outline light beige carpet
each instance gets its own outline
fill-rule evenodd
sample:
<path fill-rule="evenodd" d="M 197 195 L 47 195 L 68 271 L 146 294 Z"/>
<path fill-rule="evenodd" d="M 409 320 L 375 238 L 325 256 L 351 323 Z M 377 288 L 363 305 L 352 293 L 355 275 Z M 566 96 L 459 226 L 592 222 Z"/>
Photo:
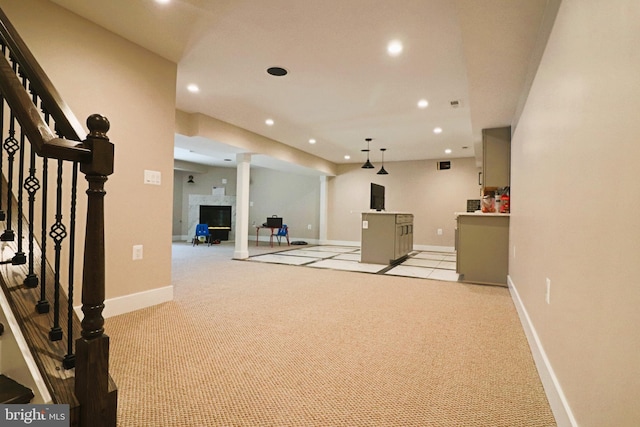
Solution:
<path fill-rule="evenodd" d="M 174 245 L 173 278 L 175 301 L 106 320 L 106 331 L 111 337 L 111 370 L 119 388 L 119 426 L 132 426 L 555 426 L 525 338 L 507 289 L 445 282 L 229 260 L 233 248 L 225 245 L 208 247 L 179 244 Z"/>

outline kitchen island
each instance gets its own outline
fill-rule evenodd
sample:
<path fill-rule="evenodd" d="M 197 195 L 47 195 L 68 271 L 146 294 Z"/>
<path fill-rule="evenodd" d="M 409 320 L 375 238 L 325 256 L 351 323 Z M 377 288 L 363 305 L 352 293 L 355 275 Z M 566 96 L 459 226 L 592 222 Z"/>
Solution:
<path fill-rule="evenodd" d="M 413 215 L 409 213 L 387 212 L 362 212 L 361 251 L 361 262 L 365 263 L 382 264 L 395 264 L 404 260 L 409 253 L 413 250 Z"/>
<path fill-rule="evenodd" d="M 456 244 L 457 258 L 456 271 L 460 276 L 459 281 L 474 283 L 507 286 L 509 243 L 509 214 L 491 213 L 479 213 L 456 213 L 457 226 L 456 231 Z"/>

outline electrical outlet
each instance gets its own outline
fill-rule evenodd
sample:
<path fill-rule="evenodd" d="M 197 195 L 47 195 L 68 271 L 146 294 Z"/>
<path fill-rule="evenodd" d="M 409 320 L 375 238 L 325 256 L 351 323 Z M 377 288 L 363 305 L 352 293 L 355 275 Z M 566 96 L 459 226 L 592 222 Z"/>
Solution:
<path fill-rule="evenodd" d="M 312 224 L 308 224 L 308 228 L 307 226 L 308 230 L 312 230 Z"/>
<path fill-rule="evenodd" d="M 139 260 L 143 259 L 143 245 L 134 245 L 133 248 L 133 260 Z"/>
<path fill-rule="evenodd" d="M 443 229 L 439 228 L 438 230 L 437 228 L 437 235 L 443 235 Z"/>
<path fill-rule="evenodd" d="M 546 278 L 546 291 L 545 300 L 547 304 L 550 304 L 550 294 L 551 280 L 548 278 Z"/>
<path fill-rule="evenodd" d="M 364 220 L 363 222 L 362 220 L 362 228 L 364 229 L 368 229 L 368 221 Z"/>

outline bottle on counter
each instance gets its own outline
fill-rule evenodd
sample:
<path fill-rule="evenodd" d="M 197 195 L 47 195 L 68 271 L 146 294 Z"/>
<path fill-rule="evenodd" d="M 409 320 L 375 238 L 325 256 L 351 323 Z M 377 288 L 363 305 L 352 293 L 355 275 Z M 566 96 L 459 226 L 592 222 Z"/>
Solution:
<path fill-rule="evenodd" d="M 508 194 L 503 194 L 501 197 L 501 201 L 500 212 L 503 213 L 510 213 L 509 199 L 510 199 Z"/>
<path fill-rule="evenodd" d="M 502 213 L 510 213 L 510 188 L 506 186 L 505 190 L 500 197 L 501 200 L 499 212 Z"/>

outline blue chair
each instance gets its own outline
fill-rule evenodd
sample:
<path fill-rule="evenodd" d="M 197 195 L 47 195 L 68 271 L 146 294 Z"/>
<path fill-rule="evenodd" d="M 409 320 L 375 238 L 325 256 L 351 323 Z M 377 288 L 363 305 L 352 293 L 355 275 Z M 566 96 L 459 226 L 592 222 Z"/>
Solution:
<path fill-rule="evenodd" d="M 208 243 L 209 247 L 211 245 L 209 227 L 208 229 L 208 224 L 196 224 L 195 235 L 192 242 L 192 247 L 200 243 Z"/>
<path fill-rule="evenodd" d="M 284 223 L 281 228 L 278 229 L 276 233 L 272 233 L 271 235 L 271 239 L 270 240 L 271 246 L 273 246 L 273 236 L 277 236 L 276 237 L 280 246 L 282 237 L 285 237 L 287 241 L 287 244 L 290 245 L 288 233 L 288 226 Z"/>

